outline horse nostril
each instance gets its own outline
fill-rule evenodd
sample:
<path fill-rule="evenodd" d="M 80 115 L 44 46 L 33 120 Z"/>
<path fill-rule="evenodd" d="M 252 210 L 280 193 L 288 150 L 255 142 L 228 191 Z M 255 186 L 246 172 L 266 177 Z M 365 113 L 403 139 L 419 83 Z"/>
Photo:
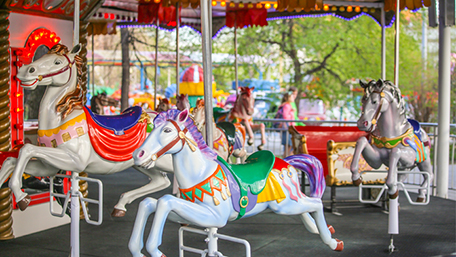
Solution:
<path fill-rule="evenodd" d="M 138 155 L 139 158 L 143 157 L 145 153 L 145 151 L 143 150 L 141 150 Z"/>
<path fill-rule="evenodd" d="M 34 73 L 35 72 L 35 68 L 33 67 L 32 66 L 29 70 L 29 73 Z"/>
<path fill-rule="evenodd" d="M 363 124 L 366 128 L 369 124 L 368 123 L 368 122 L 369 121 L 364 121 Z"/>

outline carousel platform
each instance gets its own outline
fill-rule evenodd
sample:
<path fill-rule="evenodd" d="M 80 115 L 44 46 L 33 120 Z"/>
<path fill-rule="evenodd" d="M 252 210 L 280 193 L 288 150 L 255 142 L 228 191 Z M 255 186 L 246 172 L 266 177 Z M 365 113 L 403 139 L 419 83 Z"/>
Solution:
<path fill-rule="evenodd" d="M 337 232 L 332 236 L 344 241 L 345 249 L 341 252 L 333 252 L 320 240 L 319 236 L 309 233 L 304 227 L 298 216 L 284 216 L 268 213 L 230 223 L 223 228 L 219 229 L 218 233 L 232 236 L 248 240 L 251 246 L 253 257 L 312 256 L 358 256 L 389 256 L 388 248 L 390 238 L 387 231 L 388 215 L 378 207 L 357 205 L 348 207 L 342 204 L 338 206 L 339 216 L 329 212 L 325 213 L 327 223 L 333 225 Z M 390 256 L 456 256 L 456 201 L 432 197 L 429 206 L 411 206 L 401 191 L 400 197 L 399 230 L 400 234 L 394 236 L 394 244 L 399 250 Z M 148 183 L 147 177 L 132 169 L 115 174 L 95 177 L 103 181 L 104 191 L 103 223 L 99 226 L 88 225 L 83 219 L 80 223 L 80 250 L 81 256 L 94 257 L 131 256 L 128 249 L 128 243 L 134 222 L 139 202 L 138 200 L 127 206 L 128 212 L 124 218 L 112 218 L 110 214 L 121 193 Z M 44 256 L 48 257 L 69 256 L 70 250 L 70 225 L 66 224 L 55 228 L 10 240 L 0 242 L 0 256 L 5 257 L 33 257 Z M 159 248 L 169 257 L 178 257 L 178 230 L 180 225 L 169 221 L 165 226 L 162 246 Z M 219 239 L 219 251 L 230 257 L 240 257 L 245 256 L 244 246 Z M 185 233 L 185 245 L 202 249 L 206 248 L 203 236 Z M 357 189 L 354 188 L 339 188 L 338 199 L 357 199 Z M 157 198 L 166 193 L 171 193 L 171 187 L 166 190 L 152 195 Z M 328 188 L 323 196 L 324 201 L 330 199 Z M 96 208 L 91 208 L 92 217 L 97 217 Z M 147 235 L 152 221 L 151 217 L 145 231 Z M 185 253 L 185 256 L 200 256 L 192 253 Z"/>

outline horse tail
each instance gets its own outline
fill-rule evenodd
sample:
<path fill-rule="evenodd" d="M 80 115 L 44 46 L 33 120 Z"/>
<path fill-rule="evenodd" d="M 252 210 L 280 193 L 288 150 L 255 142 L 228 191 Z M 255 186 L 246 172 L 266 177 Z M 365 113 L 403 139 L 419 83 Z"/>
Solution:
<path fill-rule="evenodd" d="M 310 187 L 310 197 L 316 197 L 321 198 L 325 190 L 326 184 L 325 182 L 323 168 L 321 162 L 315 157 L 311 155 L 303 154 L 299 154 L 284 158 L 284 160 L 296 168 L 304 172 L 307 176 L 309 181 Z"/>

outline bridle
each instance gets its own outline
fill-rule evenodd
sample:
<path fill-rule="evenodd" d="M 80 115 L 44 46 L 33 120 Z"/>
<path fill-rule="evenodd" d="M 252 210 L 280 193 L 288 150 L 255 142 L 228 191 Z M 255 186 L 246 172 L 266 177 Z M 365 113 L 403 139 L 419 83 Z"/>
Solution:
<path fill-rule="evenodd" d="M 182 148 L 177 152 L 175 153 L 181 152 L 184 147 L 186 141 L 188 144 L 193 153 L 196 150 L 195 146 L 197 146 L 197 143 L 191 139 L 186 136 L 186 134 L 188 131 L 187 127 L 186 129 L 185 127 L 182 131 L 176 122 L 172 120 L 167 120 L 172 123 L 178 132 L 178 134 L 175 138 L 156 153 L 151 156 L 152 161 L 156 161 L 159 158 L 178 143 L 180 141 L 182 141 Z"/>
<path fill-rule="evenodd" d="M 67 59 L 68 63 L 67 65 L 56 71 L 52 72 L 42 75 L 38 75 L 34 82 L 32 84 L 28 85 L 23 85 L 28 87 L 32 86 L 39 81 L 42 81 L 42 79 L 55 76 L 63 73 L 67 71 L 68 70 L 70 70 L 70 74 L 68 78 L 68 80 L 65 84 L 69 82 L 71 78 L 72 73 L 71 75 L 72 70 L 71 69 L 73 65 L 75 62 L 75 60 L 72 62 L 66 54 L 61 55 L 63 56 Z"/>
<path fill-rule="evenodd" d="M 370 94 L 374 93 L 378 93 L 380 96 L 380 103 L 376 110 L 374 115 L 371 121 L 372 126 L 369 132 L 372 132 L 377 123 L 380 116 L 381 111 L 383 103 L 383 99 L 385 98 L 385 94 L 382 89 L 381 91 L 374 91 Z"/>

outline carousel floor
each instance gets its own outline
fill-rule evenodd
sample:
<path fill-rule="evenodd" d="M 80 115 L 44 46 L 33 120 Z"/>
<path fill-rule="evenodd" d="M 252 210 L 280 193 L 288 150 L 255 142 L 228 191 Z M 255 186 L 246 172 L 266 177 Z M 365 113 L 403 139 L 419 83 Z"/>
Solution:
<path fill-rule="evenodd" d="M 219 233 L 246 239 L 251 245 L 253 257 L 310 256 L 388 256 L 389 236 L 387 230 L 388 216 L 379 207 L 353 206 L 345 209 L 341 204 L 339 210 L 342 215 L 336 215 L 325 212 L 327 222 L 335 227 L 336 233 L 332 236 L 344 241 L 345 249 L 341 252 L 333 252 L 321 241 L 318 235 L 310 234 L 304 227 L 297 216 L 281 216 L 271 213 L 267 213 L 234 222 L 218 230 Z M 400 250 L 391 256 L 456 256 L 456 234 L 455 217 L 456 201 L 433 197 L 428 206 L 413 206 L 408 203 L 402 191 L 400 197 L 400 234 L 394 236 L 394 245 Z M 80 256 L 96 257 L 131 256 L 128 250 L 128 242 L 135 218 L 139 200 L 127 206 L 128 212 L 124 218 L 111 218 L 110 213 L 121 193 L 135 188 L 148 182 L 147 177 L 130 169 L 113 175 L 96 177 L 103 181 L 104 193 L 103 224 L 99 226 L 88 225 L 85 221 L 80 221 Z M 8 257 L 69 256 L 70 250 L 70 224 L 7 241 L 0 241 L 0 257 Z M 168 221 L 165 226 L 163 242 L 160 248 L 168 257 L 178 257 L 178 230 L 180 225 Z M 227 256 L 234 257 L 245 256 L 244 246 L 219 240 L 219 251 Z M 191 246 L 205 249 L 204 236 L 185 234 L 185 244 Z M 355 199 L 357 191 L 353 188 L 344 188 L 337 191 L 338 199 Z M 169 187 L 165 192 L 153 194 L 154 198 L 172 191 Z M 94 206 L 91 210 L 93 217 L 97 217 Z M 152 219 L 150 219 L 145 232 L 148 233 Z M 329 199 L 329 189 L 322 199 Z M 200 256 L 192 253 L 186 253 L 185 256 Z"/>

